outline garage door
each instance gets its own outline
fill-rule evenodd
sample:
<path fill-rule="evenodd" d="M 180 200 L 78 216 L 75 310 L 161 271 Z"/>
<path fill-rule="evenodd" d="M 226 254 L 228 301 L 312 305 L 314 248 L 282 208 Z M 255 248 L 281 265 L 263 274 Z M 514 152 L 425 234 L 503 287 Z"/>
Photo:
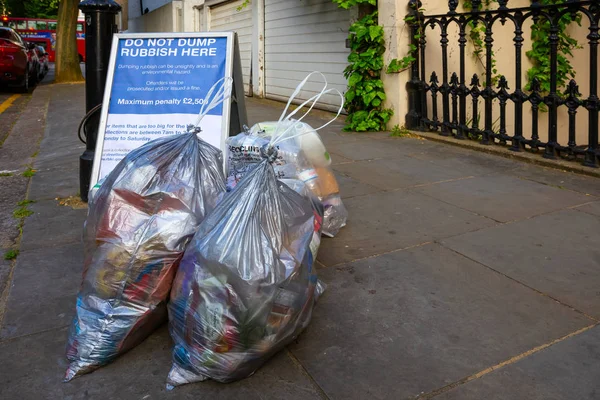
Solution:
<path fill-rule="evenodd" d="M 343 75 L 343 71 L 346 66 L 349 52 L 345 45 L 350 23 L 350 12 L 339 8 L 330 0 L 265 0 L 265 93 L 267 97 L 284 101 L 293 91 L 298 83 L 309 73 L 316 70 L 321 72 L 327 77 L 330 87 L 336 88 L 343 93 L 346 89 L 346 80 Z M 322 99 L 321 108 L 333 109 L 339 107 L 339 96 L 325 95 Z M 314 83 L 305 85 L 306 91 L 302 92 L 300 97 L 307 99 L 320 90 L 319 84 Z"/>
<path fill-rule="evenodd" d="M 243 0 L 237 0 L 223 3 L 210 7 L 209 22 L 209 31 L 233 31 L 237 32 L 240 46 L 240 51 L 245 93 L 251 96 L 251 57 L 252 51 L 251 47 L 252 39 L 252 4 L 248 5 L 239 11 L 236 9 L 243 4 Z"/>

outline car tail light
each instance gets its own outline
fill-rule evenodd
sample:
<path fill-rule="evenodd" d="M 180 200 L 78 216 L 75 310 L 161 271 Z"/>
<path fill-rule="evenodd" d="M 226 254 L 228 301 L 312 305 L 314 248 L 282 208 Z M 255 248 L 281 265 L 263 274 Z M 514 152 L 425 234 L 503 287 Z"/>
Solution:
<path fill-rule="evenodd" d="M 22 50 L 21 47 L 5 39 L 0 39 L 0 54 L 7 54 L 16 53 Z"/>

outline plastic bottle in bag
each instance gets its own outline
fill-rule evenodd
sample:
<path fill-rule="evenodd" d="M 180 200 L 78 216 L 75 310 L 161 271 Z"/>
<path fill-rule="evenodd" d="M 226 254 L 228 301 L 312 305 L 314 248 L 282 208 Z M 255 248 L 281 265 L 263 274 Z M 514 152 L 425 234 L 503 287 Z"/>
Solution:
<path fill-rule="evenodd" d="M 348 214 L 341 198 L 339 186 L 332 170 L 329 166 L 331 159 L 316 131 L 306 123 L 294 120 L 285 120 L 280 123 L 280 130 L 290 130 L 286 133 L 294 139 L 283 141 L 277 145 L 282 146 L 286 145 L 293 151 L 298 151 L 294 158 L 296 175 L 290 175 L 295 170 L 290 168 L 288 174 L 280 177 L 287 178 L 296 178 L 302 180 L 316 197 L 323 203 L 324 210 L 323 234 L 333 238 L 346 223 Z M 262 122 L 254 125 L 250 130 L 250 135 L 258 138 L 254 132 L 259 132 L 261 127 L 267 132 L 275 132 L 276 122 Z M 267 141 L 268 136 L 260 136 L 260 140 Z"/>

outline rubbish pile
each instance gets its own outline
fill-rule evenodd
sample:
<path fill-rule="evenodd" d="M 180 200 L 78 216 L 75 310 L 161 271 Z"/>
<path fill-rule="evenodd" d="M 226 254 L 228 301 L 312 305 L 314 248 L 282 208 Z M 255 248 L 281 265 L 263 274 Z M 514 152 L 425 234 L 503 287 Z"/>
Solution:
<path fill-rule="evenodd" d="M 141 342 L 168 318 L 170 333 L 174 341 L 173 364 L 167 379 L 168 388 L 209 379 L 227 383 L 250 376 L 266 361 L 298 336 L 309 323 L 315 302 L 325 289 L 314 266 L 322 234 L 333 237 L 346 224 L 347 212 L 342 203 L 338 185 L 330 167 L 331 159 L 317 133 L 316 129 L 301 121 L 322 95 L 332 91 L 325 88 L 286 116 L 290 104 L 313 73 L 300 84 L 290 99 L 279 121 L 260 123 L 228 139 L 225 161 L 221 151 L 201 139 L 199 124 L 206 113 L 229 97 L 232 83 L 230 77 L 216 83 L 204 101 L 197 124 L 186 133 L 152 141 L 129 153 L 106 178 L 90 199 L 88 216 L 84 227 L 85 253 L 83 280 L 76 302 L 76 313 L 68 340 L 67 357 L 70 363 L 65 376 L 65 382 L 105 365 Z M 310 104 L 309 110 L 297 120 L 292 118 L 297 111 Z"/>
<path fill-rule="evenodd" d="M 277 156 L 273 164 L 277 179 L 285 180 L 290 179 L 302 181 L 308 189 L 322 204 L 324 208 L 323 234 L 333 238 L 345 224 L 347 217 L 347 212 L 341 200 L 339 186 L 331 168 L 331 158 L 315 129 L 303 122 L 294 120 L 284 120 L 280 122 L 264 122 L 255 124 L 251 129 L 227 140 L 226 159 L 227 183 L 227 190 L 231 191 L 244 176 L 246 172 L 253 169 L 262 159 L 261 152 L 269 143 L 276 128 L 286 131 L 292 139 L 276 144 Z"/>

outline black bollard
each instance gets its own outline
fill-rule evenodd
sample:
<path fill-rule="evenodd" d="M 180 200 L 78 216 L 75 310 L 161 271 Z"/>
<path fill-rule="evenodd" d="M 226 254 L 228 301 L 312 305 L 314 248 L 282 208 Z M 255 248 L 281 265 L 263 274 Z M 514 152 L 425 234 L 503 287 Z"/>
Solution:
<path fill-rule="evenodd" d="M 86 87 L 86 113 L 90 113 L 90 111 L 102 103 L 108 69 L 113 34 L 117 31 L 116 16 L 121 9 L 120 5 L 112 0 L 85 0 L 80 3 L 79 8 L 85 15 L 86 63 L 85 67 Z M 80 157 L 80 194 L 82 201 L 87 202 L 100 118 L 100 112 L 94 112 L 87 120 L 85 124 L 86 138 L 86 149 Z"/>

